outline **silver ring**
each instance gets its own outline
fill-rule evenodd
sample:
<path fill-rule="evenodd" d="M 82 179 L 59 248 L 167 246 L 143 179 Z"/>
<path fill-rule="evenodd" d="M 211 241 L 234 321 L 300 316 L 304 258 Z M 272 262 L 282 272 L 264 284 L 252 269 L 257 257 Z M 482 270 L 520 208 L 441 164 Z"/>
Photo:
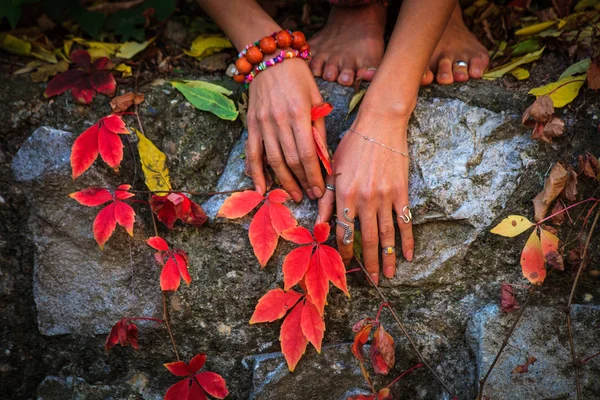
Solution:
<path fill-rule="evenodd" d="M 348 216 L 349 210 L 350 212 L 349 208 L 344 208 L 343 213 L 343 217 L 346 221 L 350 223 L 354 223 L 356 221 Z"/>
<path fill-rule="evenodd" d="M 350 245 L 353 241 L 353 230 L 351 226 L 343 222 L 342 222 L 338 219 L 336 219 L 336 223 L 344 229 L 343 243 L 346 245 Z"/>
<path fill-rule="evenodd" d="M 468 63 L 466 61 L 462 60 L 457 60 L 459 61 L 456 61 L 454 65 L 456 66 L 454 67 L 468 67 Z"/>
<path fill-rule="evenodd" d="M 336 189 L 334 185 L 330 184 L 327 184 L 325 185 L 326 189 L 336 192 L 335 191 Z"/>
<path fill-rule="evenodd" d="M 399 216 L 406 225 L 412 221 L 412 214 L 409 207 L 408 206 L 404 206 L 402 210 L 402 215 Z"/>
<path fill-rule="evenodd" d="M 382 253 L 386 255 L 393 255 L 395 252 L 395 248 L 392 246 L 388 246 L 381 249 Z"/>

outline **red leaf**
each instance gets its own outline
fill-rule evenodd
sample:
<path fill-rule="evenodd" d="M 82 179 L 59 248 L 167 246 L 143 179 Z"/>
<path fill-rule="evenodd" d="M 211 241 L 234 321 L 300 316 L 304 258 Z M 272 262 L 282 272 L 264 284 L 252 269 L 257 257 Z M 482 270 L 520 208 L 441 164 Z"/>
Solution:
<path fill-rule="evenodd" d="M 284 277 L 284 289 L 287 290 L 289 289 L 299 282 L 300 282 L 306 273 L 310 263 L 314 246 L 303 246 L 291 251 L 284 259 L 282 270 Z"/>
<path fill-rule="evenodd" d="M 317 243 L 321 243 L 325 242 L 328 238 L 330 233 L 330 228 L 329 224 L 325 223 L 319 223 L 314 226 L 314 235 L 317 242 Z"/>
<path fill-rule="evenodd" d="M 382 388 L 378 393 L 377 398 L 377 400 L 392 400 L 392 395 L 391 397 L 390 389 L 386 388 Z"/>
<path fill-rule="evenodd" d="M 183 255 L 176 253 L 174 255 L 178 268 L 180 274 L 188 286 L 191 283 L 192 279 L 189 273 L 187 262 Z"/>
<path fill-rule="evenodd" d="M 207 356 L 203 353 L 200 353 L 195 356 L 189 363 L 189 370 L 193 373 L 197 373 L 204 365 L 206 361 Z"/>
<path fill-rule="evenodd" d="M 69 196 L 78 202 L 83 205 L 92 207 L 101 205 L 113 199 L 112 195 L 108 190 L 100 188 L 89 188 L 73 193 L 69 194 Z"/>
<path fill-rule="evenodd" d="M 293 372 L 299 360 L 305 352 L 308 342 L 301 328 L 302 304 L 298 303 L 287 316 L 281 326 L 280 333 L 281 350 L 284 355 L 288 365 L 289 370 Z"/>
<path fill-rule="evenodd" d="M 105 349 L 108 350 L 119 342 L 118 333 L 118 326 L 116 326 L 120 323 L 118 323 L 112 327 L 111 331 L 107 337 L 105 344 Z"/>
<path fill-rule="evenodd" d="M 501 307 L 502 311 L 508 313 L 520 308 L 516 299 L 514 295 L 512 286 L 506 282 L 503 282 L 501 288 Z"/>
<path fill-rule="evenodd" d="M 82 50 L 76 50 L 72 52 L 71 52 L 70 56 L 73 63 L 79 67 L 84 68 L 90 68 L 91 66 L 91 57 L 88 51 Z"/>
<path fill-rule="evenodd" d="M 135 194 L 127 191 L 131 189 L 131 185 L 127 184 L 123 184 L 123 185 L 118 186 L 116 190 L 115 191 L 115 195 L 116 199 L 123 200 L 130 198 L 135 196 Z"/>
<path fill-rule="evenodd" d="M 265 266 L 272 255 L 277 245 L 278 239 L 278 234 L 272 225 L 268 207 L 265 203 L 257 212 L 252 220 L 249 229 L 249 239 L 261 267 Z"/>
<path fill-rule="evenodd" d="M 311 342 L 319 354 L 321 351 L 321 347 L 325 329 L 325 322 L 318 309 L 310 302 L 306 301 L 302 309 L 301 324 L 302 332 L 309 342 Z"/>
<path fill-rule="evenodd" d="M 95 94 L 94 90 L 74 87 L 71 90 L 71 92 L 72 96 L 77 103 L 84 104 L 90 104 L 95 96 Z"/>
<path fill-rule="evenodd" d="M 190 370 L 185 362 L 181 361 L 176 361 L 178 362 L 174 362 L 163 364 L 173 375 L 182 377 L 187 376 L 188 376 L 196 371 L 190 371 Z"/>
<path fill-rule="evenodd" d="M 384 329 L 383 325 L 380 325 L 374 334 L 370 351 L 371 360 L 374 371 L 378 374 L 387 375 L 395 363 L 394 339 Z"/>
<path fill-rule="evenodd" d="M 207 400 L 208 398 L 205 393 L 204 391 L 197 382 L 197 381 L 193 380 L 192 379 L 190 388 L 190 392 L 188 396 L 188 400 Z"/>
<path fill-rule="evenodd" d="M 298 301 L 301 297 L 301 295 L 293 290 L 285 291 L 281 289 L 273 289 L 259 299 L 254 312 L 250 320 L 250 324 L 268 322 L 272 322 L 283 317 Z"/>
<path fill-rule="evenodd" d="M 303 227 L 299 226 L 297 227 L 289 228 L 282 232 L 281 236 L 286 240 L 290 241 L 297 244 L 307 244 L 312 243 L 315 241 L 312 235 L 309 230 Z"/>
<path fill-rule="evenodd" d="M 119 136 L 110 130 L 104 125 L 100 128 L 98 140 L 98 146 L 101 157 L 111 167 L 117 171 L 123 157 L 123 148 L 124 146 Z"/>
<path fill-rule="evenodd" d="M 94 237 L 97 242 L 102 249 L 106 242 L 110 237 L 114 231 L 116 227 L 117 222 L 115 218 L 115 203 L 113 202 L 101 210 L 96 217 L 93 224 L 93 229 Z"/>
<path fill-rule="evenodd" d="M 164 396 L 164 400 L 188 400 L 190 392 L 190 384 L 191 378 L 187 378 L 171 386 L 167 391 Z"/>
<path fill-rule="evenodd" d="M 125 203 L 121 201 L 117 201 L 114 203 L 115 207 L 115 218 L 117 223 L 123 227 L 127 231 L 130 236 L 133 236 L 133 228 L 135 220 L 135 213 L 133 209 L 130 205 Z"/>
<path fill-rule="evenodd" d="M 319 261 L 318 251 L 312 255 L 308 270 L 305 277 L 305 282 L 307 287 L 308 293 L 310 296 L 314 305 L 318 308 L 321 314 L 323 314 L 327 296 L 329 289 L 329 282 L 327 276 L 323 270 Z"/>
<path fill-rule="evenodd" d="M 268 200 L 266 203 L 269 209 L 269 213 L 271 221 L 273 227 L 279 236 L 285 230 L 296 226 L 297 222 L 288 208 L 282 204 L 274 203 Z"/>
<path fill-rule="evenodd" d="M 322 118 L 330 114 L 333 109 L 333 107 L 330 103 L 326 102 L 324 102 L 313 106 L 311 109 L 311 121 L 314 121 L 320 118 Z"/>
<path fill-rule="evenodd" d="M 357 333 L 361 331 L 367 324 L 372 324 L 374 321 L 374 319 L 370 317 L 366 317 L 358 321 L 353 325 L 352 330 L 353 332 Z"/>
<path fill-rule="evenodd" d="M 129 324 L 127 327 L 127 338 L 129 342 L 134 349 L 138 349 L 138 329 L 136 325 L 134 324 Z"/>
<path fill-rule="evenodd" d="M 116 88 L 116 82 L 114 76 L 110 72 L 106 71 L 92 71 L 89 80 L 93 88 L 98 92 L 112 97 L 114 95 Z"/>
<path fill-rule="evenodd" d="M 346 271 L 340 255 L 336 250 L 329 246 L 323 245 L 318 245 L 317 250 L 320 264 L 328 279 L 348 296 L 349 296 L 346 280 Z"/>
<path fill-rule="evenodd" d="M 368 340 L 369 336 L 372 326 L 371 324 L 366 324 L 355 336 L 352 348 L 353 355 L 357 359 L 362 363 L 366 362 L 365 361 L 363 351 L 363 347 Z"/>
<path fill-rule="evenodd" d="M 269 200 L 274 203 L 283 203 L 291 198 L 289 194 L 286 191 L 282 189 L 275 189 L 268 193 L 267 198 Z"/>
<path fill-rule="evenodd" d="M 524 364 L 520 365 L 519 365 L 512 370 L 511 373 L 520 373 L 518 374 L 527 373 L 528 371 L 528 367 L 533 364 L 538 360 L 534 357 L 529 357 Z"/>
<path fill-rule="evenodd" d="M 226 383 L 224 379 L 219 375 L 213 372 L 203 372 L 194 376 L 204 390 L 210 395 L 218 399 L 224 399 L 229 393 L 226 387 Z"/>
<path fill-rule="evenodd" d="M 108 350 L 119 342 L 121 346 L 125 346 L 130 343 L 133 348 L 138 349 L 138 329 L 136 325 L 129 322 L 128 318 L 124 318 L 119 321 L 112 327 L 111 331 L 106 340 L 105 347 Z"/>
<path fill-rule="evenodd" d="M 316 146 L 317 154 L 323 165 L 328 175 L 332 175 L 332 170 L 329 155 L 326 144 L 323 140 L 318 130 L 313 126 L 312 129 L 313 138 Z"/>
<path fill-rule="evenodd" d="M 73 180 L 77 178 L 91 166 L 96 159 L 99 153 L 98 144 L 99 129 L 97 123 L 86 130 L 77 138 L 73 144 L 70 158 L 72 169 L 72 174 Z"/>
<path fill-rule="evenodd" d="M 44 93 L 44 98 L 49 98 L 60 94 L 68 90 L 73 88 L 75 82 L 82 78 L 86 73 L 80 70 L 70 70 L 56 76 L 48 82 L 48 84 Z"/>
<path fill-rule="evenodd" d="M 162 238 L 158 236 L 155 236 L 150 238 L 146 241 L 148 245 L 157 250 L 162 251 L 168 251 L 169 249 L 167 242 Z"/>
<path fill-rule="evenodd" d="M 527 278 L 533 285 L 541 285 L 546 277 L 546 271 L 544 267 L 544 257 L 541 244 L 535 229 L 530 236 L 522 252 L 521 259 L 522 272 L 525 278 Z"/>
<path fill-rule="evenodd" d="M 553 268 L 562 271 L 564 270 L 564 263 L 563 258 L 561 254 L 558 250 L 559 246 L 559 240 L 557 236 L 550 232 L 545 229 L 540 229 L 540 238 L 542 250 L 546 263 Z"/>
<path fill-rule="evenodd" d="M 125 122 L 123 121 L 121 116 L 113 114 L 103 118 L 100 121 L 108 130 L 114 133 L 119 134 L 119 133 L 128 134 L 130 133 L 126 126 Z"/>
<path fill-rule="evenodd" d="M 346 400 L 378 400 L 377 396 L 376 394 L 372 394 L 368 395 L 358 394 L 360 395 L 350 397 Z"/>
<path fill-rule="evenodd" d="M 160 285 L 162 291 L 176 291 L 180 284 L 180 273 L 176 262 L 173 257 L 169 257 L 162 270 L 160 277 Z"/>
<path fill-rule="evenodd" d="M 218 212 L 217 216 L 232 219 L 243 217 L 255 208 L 258 204 L 264 200 L 264 197 L 255 191 L 248 190 L 243 192 L 234 193 L 225 200 Z"/>
<path fill-rule="evenodd" d="M 200 206 L 193 202 L 186 196 L 182 193 L 172 193 L 167 196 L 152 195 L 150 201 L 151 208 L 159 220 L 165 224 L 169 229 L 173 229 L 174 223 L 179 219 L 184 223 L 195 226 L 200 226 L 206 222 L 208 218 Z"/>

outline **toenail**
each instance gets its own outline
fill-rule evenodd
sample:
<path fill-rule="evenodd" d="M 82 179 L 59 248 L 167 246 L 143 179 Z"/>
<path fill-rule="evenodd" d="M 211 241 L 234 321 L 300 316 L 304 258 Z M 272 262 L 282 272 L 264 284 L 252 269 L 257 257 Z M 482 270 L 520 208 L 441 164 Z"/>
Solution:
<path fill-rule="evenodd" d="M 340 76 L 340 80 L 344 83 L 350 83 L 351 81 L 350 76 L 347 74 L 343 74 Z"/>
<path fill-rule="evenodd" d="M 329 72 L 327 72 L 324 76 L 325 79 L 328 80 L 334 79 L 333 78 L 333 73 Z"/>
<path fill-rule="evenodd" d="M 371 67 L 366 69 L 368 70 L 366 71 L 376 71 L 379 69 L 375 67 Z"/>

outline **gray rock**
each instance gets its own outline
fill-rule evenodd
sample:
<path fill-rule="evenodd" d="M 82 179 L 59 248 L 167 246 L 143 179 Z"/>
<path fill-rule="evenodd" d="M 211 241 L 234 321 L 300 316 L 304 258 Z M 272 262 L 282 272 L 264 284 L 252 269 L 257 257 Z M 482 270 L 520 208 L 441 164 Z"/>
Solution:
<path fill-rule="evenodd" d="M 68 168 L 70 153 L 70 143 L 74 139 L 72 133 L 44 126 L 35 130 L 33 133 L 21 147 L 19 151 L 12 161 L 12 170 L 16 181 L 30 181 L 40 177 L 46 173 L 52 173 L 62 169 Z"/>

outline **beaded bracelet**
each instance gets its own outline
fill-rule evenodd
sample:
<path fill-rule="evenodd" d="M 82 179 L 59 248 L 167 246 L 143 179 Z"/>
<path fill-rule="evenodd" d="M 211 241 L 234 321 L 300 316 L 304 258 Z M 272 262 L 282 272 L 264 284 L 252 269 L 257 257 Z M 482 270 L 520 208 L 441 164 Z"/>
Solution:
<path fill-rule="evenodd" d="M 301 52 L 297 50 L 292 50 L 290 51 L 281 51 L 279 55 L 269 60 L 262 62 L 255 66 L 253 70 L 247 75 L 244 81 L 245 87 L 247 88 L 254 78 L 262 71 L 266 70 L 266 69 L 284 61 L 286 59 L 297 58 L 301 58 L 304 60 L 310 59 L 310 53 L 306 50 Z"/>

